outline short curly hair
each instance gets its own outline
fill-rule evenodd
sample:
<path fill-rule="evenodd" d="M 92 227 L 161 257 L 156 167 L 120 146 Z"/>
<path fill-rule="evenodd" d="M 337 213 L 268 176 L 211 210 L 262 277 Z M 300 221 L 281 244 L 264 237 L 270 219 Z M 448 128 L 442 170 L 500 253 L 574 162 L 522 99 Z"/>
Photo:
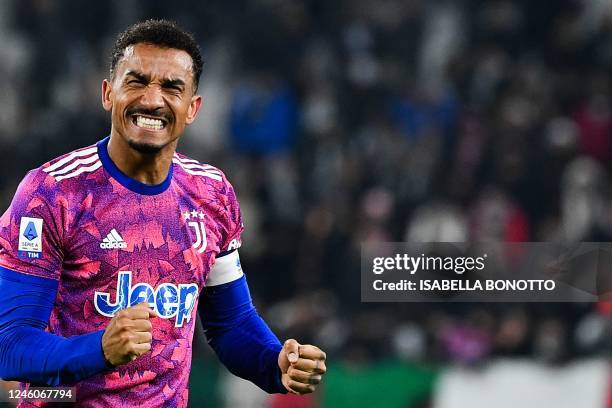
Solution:
<path fill-rule="evenodd" d="M 191 56 L 195 90 L 197 90 L 199 83 L 199 79 L 202 72 L 203 62 L 200 48 L 192 34 L 179 27 L 175 22 L 162 19 L 150 19 L 145 21 L 134 24 L 118 35 L 112 50 L 110 69 L 110 76 L 113 77 L 117 65 L 123 56 L 125 51 L 128 46 L 140 43 L 150 44 L 166 48 L 170 48 L 182 50 L 186 52 Z"/>

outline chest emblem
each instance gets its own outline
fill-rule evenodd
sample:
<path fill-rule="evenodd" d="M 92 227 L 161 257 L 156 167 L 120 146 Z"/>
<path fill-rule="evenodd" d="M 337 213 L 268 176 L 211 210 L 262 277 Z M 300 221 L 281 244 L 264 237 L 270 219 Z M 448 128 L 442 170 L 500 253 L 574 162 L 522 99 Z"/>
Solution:
<path fill-rule="evenodd" d="M 191 211 L 183 211 L 182 216 L 189 228 L 193 228 L 195 236 L 195 242 L 193 242 L 192 247 L 197 250 L 198 253 L 203 253 L 206 249 L 207 244 L 207 240 L 204 219 L 205 215 L 200 209 L 199 211 L 195 209 Z"/>

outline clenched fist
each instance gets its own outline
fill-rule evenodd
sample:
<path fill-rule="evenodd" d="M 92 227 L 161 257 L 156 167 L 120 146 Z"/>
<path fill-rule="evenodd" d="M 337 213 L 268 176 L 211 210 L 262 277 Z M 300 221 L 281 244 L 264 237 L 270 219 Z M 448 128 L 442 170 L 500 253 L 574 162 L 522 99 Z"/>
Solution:
<path fill-rule="evenodd" d="M 115 366 L 131 362 L 151 349 L 152 333 L 152 326 L 150 318 L 158 315 L 150 308 L 145 301 L 139 304 L 119 311 L 111 320 L 104 333 L 102 339 L 102 347 L 104 356 L 109 363 Z"/>
<path fill-rule="evenodd" d="M 295 339 L 290 339 L 285 342 L 278 356 L 278 362 L 282 375 L 281 381 L 287 390 L 292 393 L 301 395 L 314 392 L 317 386 L 322 381 L 322 376 L 326 371 L 325 361 L 326 359 L 326 354 L 316 346 L 310 345 L 300 345 Z"/>

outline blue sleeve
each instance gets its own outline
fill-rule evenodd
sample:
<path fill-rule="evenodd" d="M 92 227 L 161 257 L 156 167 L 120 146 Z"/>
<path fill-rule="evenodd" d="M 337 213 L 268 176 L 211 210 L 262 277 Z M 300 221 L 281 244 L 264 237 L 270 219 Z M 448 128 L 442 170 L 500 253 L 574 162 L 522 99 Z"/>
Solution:
<path fill-rule="evenodd" d="M 40 385 L 56 386 L 76 382 L 100 372 L 108 368 L 102 351 L 101 340 L 104 330 L 83 335 L 66 338 L 45 332 L 55 300 L 58 285 L 57 281 L 24 274 L 0 267 L 0 378 L 7 380 L 15 380 Z"/>
<path fill-rule="evenodd" d="M 199 301 L 199 312 L 207 339 L 223 364 L 234 374 L 240 377 L 251 381 L 268 393 L 287 393 L 286 388 L 282 385 L 280 368 L 278 366 L 278 356 L 282 347 L 281 343 L 258 314 L 252 302 L 245 275 L 229 283 L 204 288 Z"/>

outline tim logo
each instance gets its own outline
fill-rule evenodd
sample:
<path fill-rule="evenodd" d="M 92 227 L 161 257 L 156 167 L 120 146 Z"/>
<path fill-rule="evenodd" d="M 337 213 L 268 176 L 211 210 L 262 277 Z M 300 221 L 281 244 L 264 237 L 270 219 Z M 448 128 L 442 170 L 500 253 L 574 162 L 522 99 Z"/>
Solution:
<path fill-rule="evenodd" d="M 155 310 L 160 317 L 167 319 L 175 317 L 175 327 L 182 327 L 184 323 L 190 321 L 191 315 L 198 293 L 198 287 L 196 283 L 175 285 L 170 283 L 164 283 L 154 288 L 146 283 L 138 283 L 132 287 L 132 271 L 121 271 L 118 276 L 117 283 L 117 293 L 115 301 L 111 302 L 109 293 L 95 291 L 94 304 L 97 311 L 104 316 L 113 317 L 118 311 L 145 301 Z"/>

